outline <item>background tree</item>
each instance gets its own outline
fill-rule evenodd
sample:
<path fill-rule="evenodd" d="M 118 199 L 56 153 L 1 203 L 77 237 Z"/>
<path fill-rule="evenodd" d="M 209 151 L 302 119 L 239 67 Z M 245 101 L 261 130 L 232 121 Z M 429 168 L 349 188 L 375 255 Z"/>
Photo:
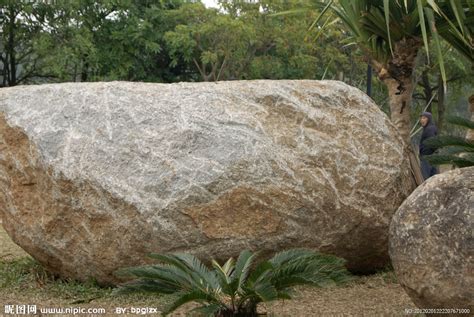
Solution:
<path fill-rule="evenodd" d="M 168 31 L 164 37 L 172 60 L 170 66 L 176 66 L 181 60 L 187 63 L 191 63 L 198 71 L 203 81 L 215 81 L 230 78 L 235 78 L 235 74 L 231 74 L 229 65 L 237 64 L 243 58 L 245 58 L 248 48 L 254 40 L 254 29 L 238 20 L 232 18 L 228 15 L 220 13 L 216 10 L 207 9 L 200 3 L 196 3 L 183 6 L 174 13 L 181 19 L 186 20 L 186 24 L 178 24 L 173 31 Z"/>
<path fill-rule="evenodd" d="M 52 17 L 51 7 L 46 4 L 27 1 L 18 1 L 9 0 L 0 2 L 0 87 L 12 86 L 29 83 L 31 80 L 46 76 L 42 73 L 43 61 L 44 56 L 37 51 L 38 44 L 37 38 L 46 32 L 45 28 L 48 26 L 48 22 Z"/>

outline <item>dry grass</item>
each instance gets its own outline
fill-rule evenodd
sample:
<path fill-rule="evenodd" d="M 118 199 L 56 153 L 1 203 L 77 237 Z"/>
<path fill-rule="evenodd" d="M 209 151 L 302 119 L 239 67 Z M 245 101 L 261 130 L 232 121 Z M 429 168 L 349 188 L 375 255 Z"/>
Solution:
<path fill-rule="evenodd" d="M 4 305 L 16 305 L 34 304 L 38 307 L 63 307 L 104 308 L 108 314 L 98 316 L 115 316 L 116 307 L 130 308 L 135 307 L 148 307 L 159 308 L 166 303 L 165 299 L 156 296 L 130 295 L 117 297 L 111 295 L 111 290 L 98 287 L 92 283 L 78 283 L 71 281 L 54 280 L 45 271 L 20 248 L 12 242 L 0 225 L 0 317 L 4 312 Z M 416 308 L 397 282 L 393 272 L 385 272 L 369 276 L 358 277 L 352 282 L 344 286 L 321 289 L 302 287 L 296 290 L 294 300 L 288 301 L 279 301 L 261 306 L 261 310 L 267 312 L 269 316 L 400 316 L 404 315 L 405 308 Z M 186 316 L 186 312 L 194 305 L 189 304 L 172 316 Z M 145 316 L 136 314 L 123 314 L 120 316 Z M 160 316 L 158 314 L 147 314 L 146 316 Z M 87 316 L 83 314 L 77 316 Z"/>

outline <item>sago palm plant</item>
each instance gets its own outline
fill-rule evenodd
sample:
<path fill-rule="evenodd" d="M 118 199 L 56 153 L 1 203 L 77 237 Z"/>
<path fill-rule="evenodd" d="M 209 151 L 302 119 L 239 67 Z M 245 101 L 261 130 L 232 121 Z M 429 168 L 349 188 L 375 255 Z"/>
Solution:
<path fill-rule="evenodd" d="M 474 142 L 468 138 L 465 138 L 446 135 L 448 136 L 439 136 L 428 139 L 424 142 L 427 146 L 438 149 L 439 153 L 426 156 L 424 158 L 432 164 L 438 165 L 445 164 L 451 164 L 460 167 L 474 166 Z M 452 116 L 447 118 L 447 121 L 455 125 L 472 130 L 474 130 L 474 122 L 465 118 Z"/>
<path fill-rule="evenodd" d="M 205 316 L 257 316 L 257 305 L 262 302 L 266 302 L 281 299 L 291 299 L 292 288 L 297 285 L 303 285 L 324 286 L 347 281 L 351 278 L 344 265 L 345 261 L 339 258 L 304 249 L 293 249 L 276 254 L 272 259 L 255 263 L 257 254 L 246 250 L 241 252 L 236 262 L 232 257 L 222 265 L 213 260 L 212 268 L 208 268 L 197 258 L 189 254 L 151 254 L 150 256 L 161 263 L 153 265 L 123 269 L 119 271 L 119 275 L 127 275 L 138 279 L 124 284 L 117 289 L 115 293 L 144 292 L 171 295 L 171 304 L 162 312 L 165 316 L 188 302 L 196 302 L 202 305 L 193 310 Z"/>

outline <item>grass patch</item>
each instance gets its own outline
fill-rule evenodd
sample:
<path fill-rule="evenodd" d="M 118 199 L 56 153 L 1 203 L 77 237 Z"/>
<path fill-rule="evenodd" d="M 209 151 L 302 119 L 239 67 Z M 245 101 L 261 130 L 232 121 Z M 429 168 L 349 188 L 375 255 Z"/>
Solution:
<path fill-rule="evenodd" d="M 45 293 L 50 296 L 67 300 L 72 300 L 72 303 L 78 302 L 89 302 L 93 299 L 101 298 L 110 295 L 112 288 L 103 288 L 99 286 L 92 280 L 88 282 L 84 283 L 72 280 L 65 280 L 56 278 L 46 270 L 36 261 L 30 257 L 25 257 L 9 261 L 0 261 L 0 289 L 7 289 L 10 291 L 19 291 L 31 293 L 33 294 L 37 292 Z"/>
<path fill-rule="evenodd" d="M 9 261 L 0 261 L 0 288 L 18 289 L 36 280 L 36 276 L 40 277 L 42 268 L 36 261 L 29 257 L 22 258 Z"/>
<path fill-rule="evenodd" d="M 27 297 L 41 302 L 44 299 L 49 299 L 53 298 L 58 301 L 67 304 L 75 305 L 86 304 L 93 302 L 116 304 L 118 305 L 142 303 L 161 305 L 167 300 L 156 295 L 143 293 L 120 295 L 112 295 L 113 287 L 101 287 L 93 280 L 85 282 L 81 282 L 69 279 L 60 279 L 51 274 L 39 263 L 30 257 L 23 257 L 12 260 L 0 261 L 0 294 L 21 294 L 21 297 Z"/>

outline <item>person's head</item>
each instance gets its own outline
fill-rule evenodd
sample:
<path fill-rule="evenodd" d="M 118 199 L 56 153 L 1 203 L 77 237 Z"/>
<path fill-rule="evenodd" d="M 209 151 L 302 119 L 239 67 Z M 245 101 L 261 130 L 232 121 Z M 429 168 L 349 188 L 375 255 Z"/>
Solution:
<path fill-rule="evenodd" d="M 432 114 L 429 112 L 423 112 L 420 117 L 420 124 L 423 126 L 421 127 L 426 127 L 432 120 Z"/>

